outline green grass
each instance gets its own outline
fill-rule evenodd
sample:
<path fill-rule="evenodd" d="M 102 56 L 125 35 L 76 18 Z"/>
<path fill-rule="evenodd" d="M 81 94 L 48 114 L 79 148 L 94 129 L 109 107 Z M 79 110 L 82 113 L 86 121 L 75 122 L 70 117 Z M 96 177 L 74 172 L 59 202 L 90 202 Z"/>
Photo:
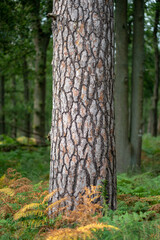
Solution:
<path fill-rule="evenodd" d="M 118 182 L 118 206 L 116 211 L 108 210 L 107 206 L 104 207 L 104 216 L 100 221 L 114 226 L 119 228 L 121 231 L 98 231 L 94 234 L 98 240 L 152 240 L 160 240 L 160 198 L 154 198 L 154 196 L 160 196 L 160 137 L 154 138 L 149 135 L 145 135 L 143 138 L 142 171 L 137 174 L 132 175 L 131 173 L 118 175 L 117 184 Z M 7 152 L 0 152 L 0 177 L 4 174 L 8 168 L 13 168 L 22 174 L 22 176 L 30 179 L 34 185 L 35 192 L 41 184 L 40 181 L 48 181 L 49 175 L 49 157 L 50 159 L 49 147 L 36 147 L 32 146 L 28 147 L 19 147 L 16 150 Z M 29 226 L 23 230 L 22 234 L 17 222 L 13 220 L 12 216 L 8 213 L 7 217 L 0 220 L 0 240 L 31 239 L 36 239 L 35 237 L 40 229 Z M 19 202 L 12 205 L 14 209 L 19 208 L 19 204 L 24 204 L 25 201 L 22 193 L 19 197 Z M 157 209 L 152 210 L 151 208 L 157 205 Z M 17 238 L 19 234 L 21 237 Z"/>

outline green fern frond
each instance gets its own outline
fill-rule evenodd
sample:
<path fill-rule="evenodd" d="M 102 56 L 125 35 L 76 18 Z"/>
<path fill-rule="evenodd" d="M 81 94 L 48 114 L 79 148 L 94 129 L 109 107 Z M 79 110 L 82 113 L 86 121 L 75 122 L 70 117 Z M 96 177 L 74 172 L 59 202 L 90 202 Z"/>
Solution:
<path fill-rule="evenodd" d="M 34 220 L 30 223 L 32 228 L 37 228 L 38 227 L 43 226 L 47 223 L 46 222 L 45 220 Z"/>
<path fill-rule="evenodd" d="M 46 225 L 46 223 L 47 221 L 43 219 L 42 220 L 38 220 L 37 219 L 33 220 L 25 220 L 21 222 L 19 222 L 19 226 L 23 227 L 24 228 L 28 228 L 29 226 L 33 228 L 38 228 L 38 227 Z"/>

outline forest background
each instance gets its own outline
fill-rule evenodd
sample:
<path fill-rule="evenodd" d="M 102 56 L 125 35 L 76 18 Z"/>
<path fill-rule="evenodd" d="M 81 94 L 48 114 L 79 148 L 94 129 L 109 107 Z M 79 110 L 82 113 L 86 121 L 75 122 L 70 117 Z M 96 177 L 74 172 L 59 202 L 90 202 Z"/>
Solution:
<path fill-rule="evenodd" d="M 35 192 L 40 192 L 39 187 L 44 191 L 47 187 L 42 182 L 37 185 L 39 181 L 47 180 L 49 172 L 49 142 L 47 138 L 50 130 L 52 110 L 52 46 L 51 19 L 47 17 L 48 13 L 52 12 L 52 1 L 48 0 L 34 1 L 30 0 L 24 1 L 2 0 L 0 3 L 0 111 L 0 161 L 2 166 L 0 170 L 2 184 L 1 188 L 6 188 L 7 184 L 3 182 L 4 173 L 10 168 L 14 168 L 22 174 L 22 177 L 26 177 L 33 181 Z M 160 190 L 158 185 L 159 179 L 160 140 L 158 135 L 160 134 L 159 101 L 158 97 L 159 85 L 159 1 L 150 0 L 146 0 L 144 11 L 144 54 L 143 101 L 143 116 L 141 122 L 143 138 L 142 157 L 138 164 L 139 170 L 141 169 L 141 174 L 136 175 L 132 175 L 127 161 L 123 163 L 124 169 L 118 163 L 118 172 L 129 172 L 130 175 L 124 174 L 118 175 L 118 181 L 119 207 L 113 218 L 113 212 L 108 212 L 102 220 L 122 229 L 122 233 L 112 233 L 105 231 L 99 235 L 98 239 L 110 239 L 112 234 L 112 239 L 123 239 L 122 235 L 129 239 L 135 239 L 135 232 L 140 239 L 158 239 L 160 235 L 159 227 L 160 223 L 158 222 L 160 209 Z M 32 228 L 32 224 L 26 227 L 24 232 L 20 231 L 23 228 L 17 226 L 15 221 L 13 221 L 13 216 L 17 210 L 25 204 L 30 202 L 26 200 L 15 207 L 12 199 L 7 203 L 9 207 L 2 211 L 1 231 L 2 235 L 2 239 L 10 239 L 11 236 L 17 239 L 20 232 L 20 239 L 30 239 L 38 234 L 41 224 Z M 128 54 L 126 71 L 128 72 L 128 106 L 130 106 L 132 90 L 133 42 L 133 19 L 134 11 L 133 2 L 129 1 L 126 10 L 127 22 L 127 34 Z M 36 219 L 43 218 L 33 214 L 29 220 L 31 222 Z M 131 107 L 128 107 L 128 119 L 129 123 L 132 121 L 130 116 Z M 129 231 L 125 225 L 127 221 L 130 223 Z M 121 40 L 116 37 L 116 44 Z M 9 172 L 5 177 L 10 178 Z M 6 206 L 6 203 L 2 202 L 2 206 Z M 123 115 L 123 105 L 121 111 Z M 158 63 L 158 70 L 156 67 Z M 143 182 L 144 186 L 140 183 Z"/>
<path fill-rule="evenodd" d="M 18 1 L 1 1 L 1 33 L 0 43 L 1 45 L 1 58 L 0 65 L 1 72 L 0 77 L 1 81 L 1 112 L 0 116 L 1 118 L 0 133 L 15 138 L 21 136 L 29 137 L 38 135 L 45 139 L 50 130 L 52 109 L 52 69 L 51 65 L 52 59 L 52 46 L 51 21 L 47 17 L 48 12 L 52 12 L 52 2 L 43 1 L 45 2 L 37 1 L 38 5 L 31 4 L 30 1 Z M 145 42 L 144 80 L 143 93 L 143 133 L 151 132 L 151 117 L 152 101 L 154 97 L 155 71 L 155 42 L 154 35 L 155 23 L 157 26 L 157 37 L 159 41 L 159 21 L 155 22 L 155 16 L 156 6 L 155 1 L 146 1 L 144 14 L 145 18 L 144 36 Z M 133 26 L 133 4 L 131 1 L 128 5 L 127 21 L 128 33 L 128 56 L 129 100 L 131 97 L 131 88 L 132 60 Z M 38 114 L 36 99 L 41 102 L 43 111 L 38 115 L 43 115 L 43 119 L 45 128 L 39 130 L 34 115 Z M 42 78 L 40 87 L 40 95 L 35 90 L 36 86 L 36 82 L 40 74 Z M 160 123 L 158 123 L 156 132 L 160 133 Z M 41 45 L 47 40 L 46 46 L 42 49 Z M 121 40 L 117 37 L 117 42 Z M 43 89 L 44 97 L 41 93 Z"/>

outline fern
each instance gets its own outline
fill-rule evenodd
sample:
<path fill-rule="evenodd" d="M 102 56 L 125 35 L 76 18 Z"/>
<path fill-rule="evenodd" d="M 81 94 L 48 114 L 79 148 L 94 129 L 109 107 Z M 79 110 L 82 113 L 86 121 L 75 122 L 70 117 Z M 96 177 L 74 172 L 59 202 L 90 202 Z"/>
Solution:
<path fill-rule="evenodd" d="M 27 205 L 26 205 L 15 214 L 14 215 L 14 220 L 17 220 L 23 217 L 29 216 L 29 213 L 31 215 L 35 214 L 34 213 L 33 209 L 41 207 L 40 206 L 40 204 L 38 203 L 32 203 Z M 26 211 L 31 210 L 28 212 Z"/>
<path fill-rule="evenodd" d="M 89 222 L 91 223 L 97 221 L 101 216 L 102 218 L 102 210 L 101 212 L 102 207 L 99 202 L 97 204 L 96 202 L 100 197 L 100 193 L 97 188 L 98 187 L 92 186 L 89 188 L 85 188 L 84 190 L 84 194 L 79 194 L 78 199 L 79 197 L 79 199 L 78 203 L 73 211 L 67 210 L 66 211 L 62 216 L 62 221 L 66 222 L 70 224 L 75 222 L 81 224 L 85 225 L 86 224 Z"/>
<path fill-rule="evenodd" d="M 21 187 L 25 185 L 29 186 L 27 185 L 31 184 L 31 181 L 27 178 L 20 178 L 15 180 L 14 180 L 13 184 L 10 184 L 10 187 L 15 188 L 13 189 Z"/>
<path fill-rule="evenodd" d="M 40 192 L 35 191 L 31 194 L 27 196 L 27 192 L 31 192 L 33 190 L 33 186 L 28 178 L 22 178 L 20 173 L 16 172 L 17 171 L 11 168 L 7 170 L 7 173 L 3 175 L 0 179 L 0 188 L 1 186 L 0 193 L 0 213 L 4 219 L 6 217 L 8 213 L 10 213 L 16 217 L 18 217 L 18 213 L 16 216 L 16 212 L 17 208 L 21 208 L 21 210 L 19 214 L 23 215 L 22 212 L 25 212 L 25 214 L 30 214 L 29 212 L 27 213 L 27 211 L 32 211 L 28 208 L 33 208 L 33 204 L 30 205 L 30 202 L 34 200 L 35 201 L 41 201 L 41 197 L 43 189 L 42 188 Z M 14 204 L 16 204 L 16 208 L 13 209 Z M 45 196 L 48 192 L 45 191 Z M 26 202 L 28 203 L 26 206 Z M 35 207 L 35 202 L 34 205 Z"/>
<path fill-rule="evenodd" d="M 104 228 L 105 228 L 110 231 L 111 229 L 118 230 L 120 229 L 113 226 L 105 224 L 99 223 L 93 223 L 88 225 L 79 227 L 75 229 L 66 228 L 55 230 L 50 231 L 46 238 L 46 240 L 68 240 L 72 239 L 77 240 L 80 238 L 81 239 L 85 239 L 83 240 L 93 237 L 93 232 L 99 230 L 104 230 Z"/>
<path fill-rule="evenodd" d="M 66 200 L 68 198 L 64 197 L 66 198 L 63 198 L 51 204 L 46 208 L 45 212 L 48 213 L 49 210 L 53 210 L 52 211 L 54 210 L 55 212 L 56 208 L 55 208 L 58 204 L 58 209 L 60 205 L 60 204 Z M 63 209 L 64 209 L 64 208 L 63 207 Z"/>
<path fill-rule="evenodd" d="M 2 188 L 1 190 L 0 188 L 0 193 L 6 194 L 10 196 L 13 196 L 15 193 L 15 191 L 10 188 Z"/>
<path fill-rule="evenodd" d="M 113 229 L 117 230 L 119 229 L 110 225 L 102 224 L 98 223 L 98 219 L 102 216 L 102 208 L 99 203 L 100 197 L 100 192 L 98 188 L 94 186 L 89 187 L 91 188 L 85 188 L 83 192 L 78 196 L 78 203 L 73 211 L 70 211 L 66 200 L 68 199 L 65 197 L 60 199 L 47 206 L 49 200 L 57 193 L 57 189 L 48 194 L 48 191 L 40 192 L 33 192 L 32 196 L 35 202 L 23 205 L 13 216 L 14 221 L 18 221 L 19 226 L 24 228 L 25 227 L 35 228 L 44 227 L 50 227 L 50 223 L 54 224 L 55 229 L 47 235 L 47 239 L 64 239 L 65 234 L 67 234 L 67 239 L 77 239 L 81 237 L 85 239 L 92 236 L 92 232 L 101 229 L 105 228 L 109 230 Z M 6 177 L 9 179 L 8 184 L 9 185 L 8 192 L 10 192 L 15 202 L 16 201 L 18 194 L 22 194 L 24 190 L 31 190 L 30 186 L 30 180 L 23 178 L 17 178 L 18 175 L 13 171 L 10 170 L 9 173 L 12 178 Z M 65 224 L 69 224 L 69 226 L 74 226 L 76 222 L 77 228 L 73 229 L 68 228 L 64 229 L 60 228 Z M 40 189 L 41 184 L 36 186 Z M 89 221 L 90 225 L 87 225 Z M 4 187 L 2 190 L 4 191 Z M 61 215 L 61 217 L 57 217 Z M 24 199 L 25 202 L 25 196 Z"/>
<path fill-rule="evenodd" d="M 55 190 L 45 196 L 42 202 L 42 204 L 43 204 L 49 200 L 57 191 L 58 190 Z"/>
<path fill-rule="evenodd" d="M 4 187 L 6 184 L 6 175 L 4 174 L 0 179 L 0 188 Z"/>
<path fill-rule="evenodd" d="M 155 196 L 143 197 L 133 196 L 129 194 L 122 194 L 118 196 L 118 199 L 124 201 L 126 201 L 124 202 L 128 205 L 130 205 L 139 201 L 140 202 L 146 202 L 151 203 L 156 202 L 156 203 L 160 202 L 160 195 Z"/>
<path fill-rule="evenodd" d="M 36 228 L 40 227 L 45 226 L 48 221 L 49 220 L 39 219 L 35 219 L 31 221 L 25 220 L 24 220 L 20 222 L 19 221 L 19 226 L 23 228 L 28 228 L 28 227 L 32 228 Z"/>
<path fill-rule="evenodd" d="M 46 201 L 57 192 L 55 191 L 52 192 L 46 195 L 42 201 L 40 201 L 41 196 L 45 195 L 44 194 L 39 194 L 39 198 L 38 199 L 39 203 L 31 203 L 23 206 L 18 212 L 14 214 L 13 219 L 16 220 L 20 220 L 25 218 L 27 220 L 23 221 L 26 224 L 24 225 L 37 227 L 42 226 L 47 222 L 49 221 L 48 210 L 52 208 L 53 210 L 53 206 L 59 205 L 59 204 L 63 202 L 66 198 L 55 202 L 55 203 L 46 208 Z M 56 212 L 56 210 L 55 209 L 54 216 Z M 49 192 L 47 192 L 45 191 L 45 194 Z M 58 211 L 57 214 L 59 213 Z"/>
<path fill-rule="evenodd" d="M 154 211 L 158 213 L 160 213 L 160 204 L 154 204 L 153 206 L 149 208 L 149 211 Z"/>

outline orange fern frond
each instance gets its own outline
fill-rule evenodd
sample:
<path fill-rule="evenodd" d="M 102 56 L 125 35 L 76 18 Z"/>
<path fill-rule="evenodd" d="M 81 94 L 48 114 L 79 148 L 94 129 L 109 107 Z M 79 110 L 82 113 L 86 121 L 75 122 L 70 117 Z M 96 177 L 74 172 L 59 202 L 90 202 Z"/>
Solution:
<path fill-rule="evenodd" d="M 0 188 L 0 193 L 6 194 L 7 195 L 12 196 L 16 193 L 15 192 L 13 189 L 9 188 L 2 188 L 1 190 Z"/>
<path fill-rule="evenodd" d="M 41 193 L 40 194 L 40 198 L 41 198 L 48 195 L 48 191 L 46 191 L 48 190 L 44 191 Z"/>
<path fill-rule="evenodd" d="M 91 186 L 91 188 L 85 188 L 83 194 L 79 194 L 79 197 L 78 195 L 79 200 L 73 211 L 70 211 L 68 207 L 69 206 L 66 206 L 66 210 L 62 215 L 61 221 L 56 223 L 57 228 L 60 224 L 61 226 L 62 222 L 66 222 L 69 224 L 76 222 L 76 223 L 85 225 L 86 224 L 89 222 L 92 223 L 96 221 L 101 217 L 102 217 L 102 210 L 101 212 L 102 207 L 100 204 L 100 202 L 95 203 L 95 199 L 97 201 L 99 198 L 100 200 L 100 193 L 96 187 L 95 186 Z"/>
<path fill-rule="evenodd" d="M 2 188 L 7 185 L 8 180 L 5 173 L 0 179 L 0 188 Z"/>
<path fill-rule="evenodd" d="M 44 215 L 44 212 L 41 210 L 31 210 L 29 211 L 24 212 L 20 212 L 15 216 L 14 214 L 14 220 L 17 220 L 23 217 L 23 218 L 31 216 L 40 216 L 40 217 Z"/>
<path fill-rule="evenodd" d="M 149 208 L 149 211 L 154 211 L 158 213 L 160 213 L 160 204 L 154 204 L 153 206 Z"/>
<path fill-rule="evenodd" d="M 11 213 L 13 213 L 13 210 L 11 206 L 6 202 L 4 198 L 1 198 L 1 200 L 3 203 L 0 208 L 0 214 L 3 218 L 4 217 L 6 216 L 8 212 Z"/>
<path fill-rule="evenodd" d="M 11 184 L 10 185 L 11 188 L 16 188 L 26 185 L 30 185 L 31 183 L 31 181 L 27 178 L 20 178 L 18 179 L 17 179 Z"/>
<path fill-rule="evenodd" d="M 25 216 L 25 212 L 28 210 L 35 209 L 35 208 L 39 208 L 40 206 L 40 204 L 38 203 L 33 203 L 26 205 L 15 214 L 14 213 L 14 218 L 13 216 L 14 220 L 18 220 L 19 218 L 23 217 L 23 213 Z"/>
<path fill-rule="evenodd" d="M 126 201 L 124 202 L 128 205 L 134 204 L 134 203 L 139 201 L 140 202 L 148 202 L 150 203 L 155 202 L 159 202 L 160 200 L 160 195 L 145 197 L 131 196 L 133 195 L 127 194 L 120 194 L 122 195 L 118 195 L 118 199 L 121 199 L 119 200 Z"/>
<path fill-rule="evenodd" d="M 58 190 L 55 190 L 50 193 L 46 195 L 48 196 L 45 196 L 42 202 L 42 204 L 43 204 L 49 200 Z"/>
<path fill-rule="evenodd" d="M 28 192 L 32 190 L 33 188 L 33 186 L 31 185 L 25 185 L 23 186 L 22 186 L 16 189 L 15 191 L 15 195 L 18 193 Z"/>
<path fill-rule="evenodd" d="M 57 201 L 56 201 L 48 206 L 45 211 L 45 212 L 49 212 L 47 211 L 51 210 L 53 211 L 56 210 L 55 208 L 54 210 L 55 206 L 59 205 L 58 206 L 59 209 L 60 204 L 66 200 L 68 198 L 66 197 L 61 199 Z"/>
<path fill-rule="evenodd" d="M 75 229 L 66 228 L 62 228 L 57 230 L 57 229 L 50 231 L 46 238 L 46 240 L 73 240 L 83 239 L 85 240 L 89 238 L 93 237 L 93 232 L 94 232 L 98 230 L 104 230 L 105 227 L 108 230 L 114 229 L 115 230 L 119 230 L 119 228 L 110 225 L 99 223 L 94 223 L 85 226 L 79 227 Z"/>
<path fill-rule="evenodd" d="M 7 177 L 10 178 L 14 178 L 19 179 L 17 178 L 22 178 L 22 176 L 18 171 L 17 173 L 16 169 L 8 168 L 7 171 Z"/>

